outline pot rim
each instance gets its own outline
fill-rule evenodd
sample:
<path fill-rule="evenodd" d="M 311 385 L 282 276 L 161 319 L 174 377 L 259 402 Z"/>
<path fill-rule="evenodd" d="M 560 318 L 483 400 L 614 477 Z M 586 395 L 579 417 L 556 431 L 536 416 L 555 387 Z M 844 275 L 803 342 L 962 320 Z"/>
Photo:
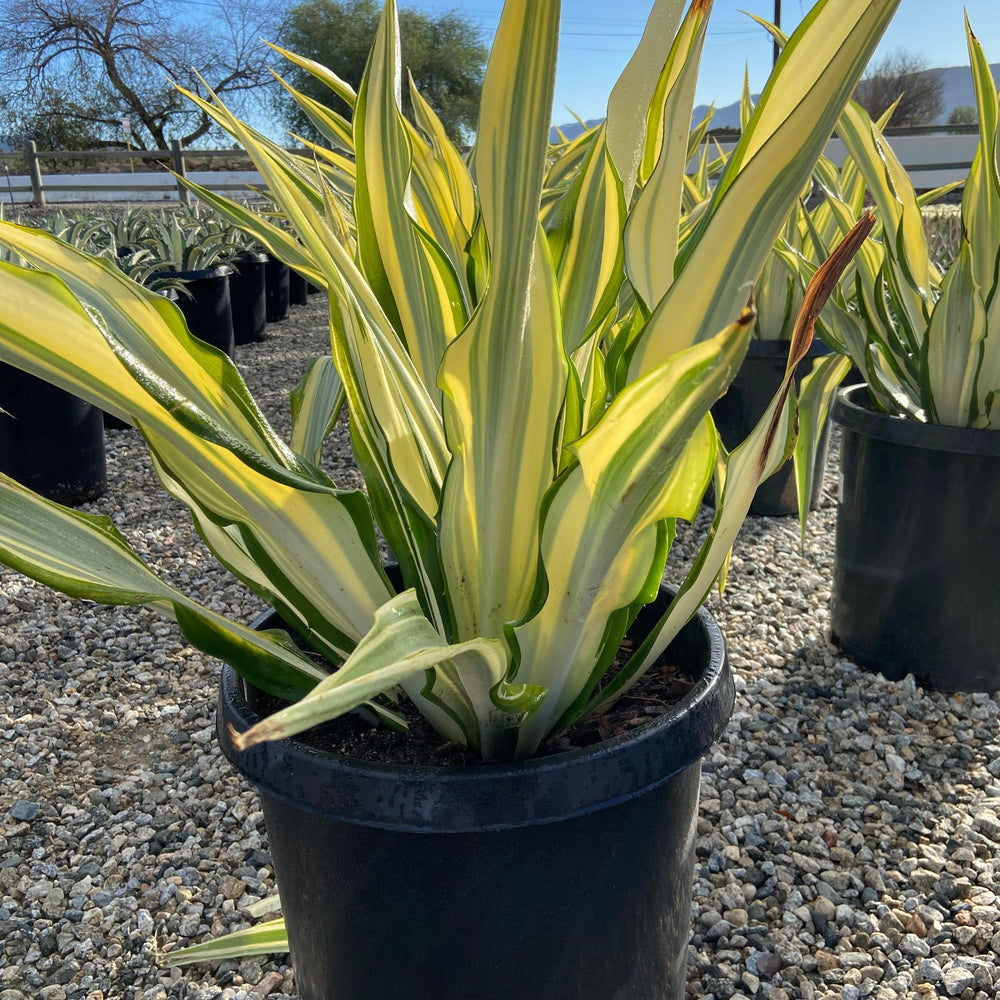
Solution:
<path fill-rule="evenodd" d="M 456 832 L 505 829 L 554 822 L 607 807 L 638 796 L 698 762 L 727 726 L 736 696 L 723 633 L 709 613 L 701 607 L 681 631 L 670 648 L 690 646 L 702 648 L 706 666 L 690 691 L 668 712 L 624 734 L 591 746 L 518 762 L 459 765 L 398 765 L 357 760 L 316 749 L 297 737 L 257 745 L 242 752 L 235 750 L 227 728 L 230 723 L 240 732 L 261 718 L 245 700 L 242 681 L 231 666 L 225 663 L 221 679 L 217 731 L 224 754 L 241 773 L 268 794 L 304 809 L 349 822 L 382 828 L 420 832 Z"/>
<path fill-rule="evenodd" d="M 233 267 L 227 263 L 220 263 L 207 268 L 184 271 L 172 271 L 158 272 L 154 277 L 167 277 L 187 282 L 225 277 L 233 273 Z"/>
<path fill-rule="evenodd" d="M 841 388 L 837 394 L 831 412 L 833 420 L 846 430 L 894 444 L 916 448 L 961 454 L 1000 457 L 1000 431 L 984 428 L 972 428 L 926 423 L 904 416 L 886 414 L 875 409 L 869 398 L 867 385 L 863 383 Z"/>

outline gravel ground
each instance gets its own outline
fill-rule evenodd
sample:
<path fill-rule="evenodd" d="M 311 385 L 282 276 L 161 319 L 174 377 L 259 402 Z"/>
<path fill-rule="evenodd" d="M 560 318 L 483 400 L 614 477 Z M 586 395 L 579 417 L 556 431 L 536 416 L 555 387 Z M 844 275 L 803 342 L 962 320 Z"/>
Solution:
<path fill-rule="evenodd" d="M 750 518 L 738 541 L 726 596 L 709 603 L 728 635 L 738 691 L 734 720 L 705 761 L 698 843 L 688 995 L 701 998 L 952 997 L 988 1000 L 1000 989 L 1000 909 L 993 874 L 1000 862 L 998 702 L 991 696 L 931 694 L 860 671 L 826 642 L 838 456 L 834 441 L 821 509 L 813 513 L 805 546 L 789 519 Z M 295 994 L 287 956 L 168 971 L 157 968 L 156 953 L 246 925 L 244 907 L 274 891 L 257 796 L 226 765 L 212 742 L 218 666 L 187 646 L 173 627 L 143 610 L 95 608 L 60 598 L 11 571 L 0 569 L 0 728 L 5 750 L 0 806 L 0 1000 L 159 1000 L 246 1000 Z M 238 620 L 250 621 L 260 604 L 213 562 L 177 504 L 160 489 L 134 431 L 108 432 L 110 490 L 87 508 L 107 515 L 164 577 Z M 239 349 L 238 363 L 272 421 L 287 431 L 286 393 L 326 342 L 324 302 L 316 295 L 261 344 Z M 342 434 L 330 444 L 329 468 L 344 485 L 357 483 Z M 686 553 L 707 525 L 701 519 L 677 541 Z"/>

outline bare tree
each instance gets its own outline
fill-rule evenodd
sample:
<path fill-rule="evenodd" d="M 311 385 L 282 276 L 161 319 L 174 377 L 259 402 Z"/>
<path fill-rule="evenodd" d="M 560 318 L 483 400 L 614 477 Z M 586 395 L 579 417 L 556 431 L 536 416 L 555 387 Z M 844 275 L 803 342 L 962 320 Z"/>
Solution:
<path fill-rule="evenodd" d="M 195 6 L 163 0 L 10 0 L 0 12 L 0 84 L 19 97 L 9 103 L 20 126 L 52 111 L 110 145 L 122 145 L 121 116 L 129 117 L 133 144 L 141 148 L 164 148 L 170 135 L 190 144 L 208 132 L 212 122 L 173 87 L 171 80 L 196 91 L 203 90 L 199 76 L 242 111 L 260 96 L 254 91 L 271 78 L 267 70 L 268 50 L 259 39 L 276 35 L 279 16 L 277 0 L 208 0 Z M 52 94 L 71 95 L 50 109 Z"/>
<path fill-rule="evenodd" d="M 854 99 L 869 112 L 873 119 L 880 117 L 897 99 L 902 98 L 890 122 L 894 125 L 915 125 L 932 123 L 941 115 L 943 83 L 940 69 L 928 69 L 925 57 L 897 49 L 869 68 L 855 90 Z"/>

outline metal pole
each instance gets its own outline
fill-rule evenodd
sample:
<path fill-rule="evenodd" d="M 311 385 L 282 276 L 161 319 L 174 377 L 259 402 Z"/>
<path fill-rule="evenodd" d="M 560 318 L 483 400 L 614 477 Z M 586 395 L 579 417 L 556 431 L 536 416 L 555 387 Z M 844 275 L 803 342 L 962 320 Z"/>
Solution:
<path fill-rule="evenodd" d="M 774 25 L 780 29 L 781 23 L 781 0 L 774 0 Z M 780 48 L 776 39 L 773 43 L 773 65 L 776 65 L 780 54 Z"/>
<path fill-rule="evenodd" d="M 4 171 L 6 179 L 10 197 L 11 206 L 14 207 L 15 203 L 14 195 L 10 178 L 8 165 L 5 161 L 4 166 Z"/>
<path fill-rule="evenodd" d="M 186 177 L 186 172 L 181 140 L 177 139 L 171 139 L 170 143 L 174 173 L 181 177 Z M 182 204 L 189 204 L 190 200 L 190 193 L 182 183 L 178 182 L 179 199 Z"/>
<path fill-rule="evenodd" d="M 39 207 L 45 207 L 46 204 L 37 152 L 36 142 L 30 140 L 25 143 L 25 156 L 31 184 L 33 203 Z"/>

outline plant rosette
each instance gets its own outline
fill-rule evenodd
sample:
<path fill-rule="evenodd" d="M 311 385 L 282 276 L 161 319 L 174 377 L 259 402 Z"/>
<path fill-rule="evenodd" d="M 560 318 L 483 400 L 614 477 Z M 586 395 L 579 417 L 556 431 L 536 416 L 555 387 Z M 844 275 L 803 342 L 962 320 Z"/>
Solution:
<path fill-rule="evenodd" d="M 674 707 L 618 737 L 588 747 L 514 763 L 425 766 L 358 759 L 322 749 L 309 733 L 239 751 L 232 736 L 261 721 L 261 695 L 227 666 L 223 676 L 218 721 L 222 750 L 260 794 L 288 939 L 294 942 L 296 989 L 305 1000 L 358 1000 L 372 996 L 428 1000 L 466 996 L 472 979 L 482 1000 L 543 995 L 555 1000 L 591 995 L 660 998 L 682 995 L 685 977 L 700 758 L 726 727 L 735 695 L 720 630 L 702 608 L 672 643 L 668 655 L 694 682 Z M 632 626 L 635 643 L 671 597 L 665 589 Z M 497 940 L 518 955 L 518 961 L 497 971 Z"/>
<path fill-rule="evenodd" d="M 402 697 L 441 735 L 500 768 L 544 770 L 532 757 L 543 743 L 613 706 L 659 662 L 720 580 L 758 484 L 789 458 L 796 438 L 791 386 L 821 308 L 875 221 L 864 217 L 818 270 L 805 292 L 776 394 L 747 439 L 730 451 L 721 446 L 709 411 L 742 364 L 755 314 L 746 304 L 750 288 L 897 4 L 863 0 L 818 0 L 792 36 L 707 201 L 685 209 L 689 125 L 710 3 L 657 0 L 641 42 L 610 97 L 607 121 L 555 152 L 548 146 L 560 4 L 507 0 L 486 74 L 476 144 L 468 158 L 460 156 L 414 86 L 415 124 L 401 115 L 396 7 L 388 3 L 358 92 L 321 66 L 288 54 L 346 101 L 351 121 L 292 91 L 334 149 L 316 145 L 312 161 L 293 156 L 233 116 L 213 95 L 187 95 L 249 152 L 283 218 L 276 220 L 186 182 L 198 196 L 329 295 L 332 356 L 315 359 L 292 395 L 293 431 L 287 443 L 269 427 L 227 356 L 190 336 L 175 305 L 126 278 L 116 267 L 38 232 L 3 223 L 0 240 L 32 266 L 0 263 L 0 358 L 89 398 L 141 430 L 164 488 L 188 506 L 206 544 L 288 627 L 258 630 L 228 619 L 165 583 L 141 561 L 107 519 L 60 508 L 0 477 L 0 555 L 8 564 L 71 595 L 111 603 L 152 605 L 173 616 L 191 644 L 230 663 L 247 683 L 290 704 L 229 738 L 240 754 L 266 747 L 358 709 L 398 728 Z M 666 606 L 656 604 L 679 521 L 693 520 L 713 479 L 718 507 L 698 555 Z M 339 489 L 319 467 L 323 443 L 343 406 L 348 410 L 352 447 L 367 490 Z M 660 916 L 661 944 L 631 960 L 661 968 L 664 982 L 683 957 L 665 953 L 689 909 L 667 893 Z M 240 947 L 290 946 L 302 981 L 311 982 L 305 945 L 267 924 Z M 469 971 L 460 996 L 504 975 L 501 938 L 486 969 Z M 639 646 L 616 667 L 621 641 L 646 606 Z M 380 534 L 401 568 L 399 593 L 382 568 Z M 409 976 L 397 980 L 395 997 L 413 997 Z M 594 870 L 608 859 L 581 845 Z M 690 855 L 692 825 L 678 848 Z M 312 895 L 311 912 L 330 902 Z"/>
<path fill-rule="evenodd" d="M 832 595 L 832 627 L 844 650 L 861 664 L 895 678 L 911 672 L 925 685 L 948 690 L 994 691 L 1000 684 L 996 653 L 1000 618 L 995 582 L 1000 440 L 1000 179 L 997 162 L 1000 97 L 986 58 L 966 19 L 967 40 L 980 120 L 980 143 L 964 188 L 961 208 L 962 238 L 956 258 L 943 274 L 933 262 L 921 212 L 923 204 L 880 130 L 856 104 L 847 106 L 838 130 L 880 210 L 881 228 L 854 261 L 857 311 L 845 311 L 836 299 L 829 302 L 840 350 L 849 355 L 867 380 L 868 401 L 859 389 L 839 396 L 834 417 L 845 428 Z"/>

